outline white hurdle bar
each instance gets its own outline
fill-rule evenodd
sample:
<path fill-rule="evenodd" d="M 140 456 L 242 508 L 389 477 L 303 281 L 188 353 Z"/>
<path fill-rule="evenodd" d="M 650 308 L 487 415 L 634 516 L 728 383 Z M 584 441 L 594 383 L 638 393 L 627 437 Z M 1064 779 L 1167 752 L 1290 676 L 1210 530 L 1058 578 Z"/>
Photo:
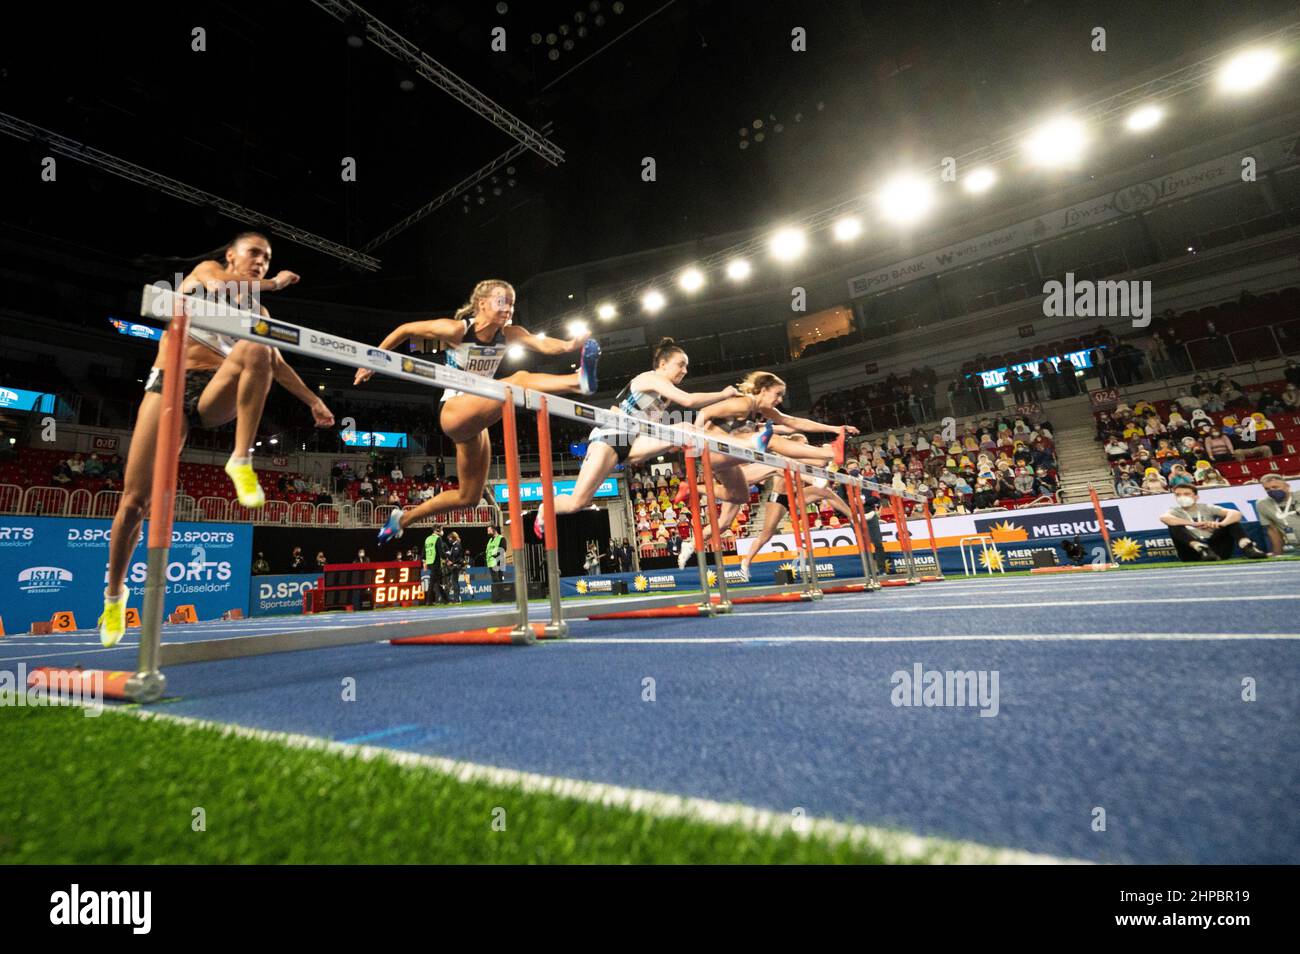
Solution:
<path fill-rule="evenodd" d="M 294 352 L 334 364 L 343 364 L 426 385 L 449 388 L 531 409 L 539 409 L 544 398 L 549 412 L 561 417 L 617 429 L 703 452 L 708 451 L 868 489 L 887 496 L 918 497 L 743 445 L 687 429 L 647 421 L 553 395 L 523 389 L 499 381 L 278 320 L 197 296 L 183 296 L 162 285 L 147 285 L 143 289 L 141 315 L 169 322 L 179 306 L 193 327 Z M 513 624 L 518 643 L 535 642 L 528 617 L 521 554 L 515 556 L 516 610 L 482 615 L 445 617 L 436 621 L 374 621 L 350 627 L 311 628 L 272 634 L 161 644 L 161 631 L 142 635 L 134 701 L 150 702 L 160 698 L 166 687 L 161 667 L 282 652 L 359 644 L 399 637 Z M 651 608 L 682 597 L 668 595 L 619 602 L 619 611 Z M 565 619 L 590 614 L 591 608 L 574 607 L 563 612 Z"/>

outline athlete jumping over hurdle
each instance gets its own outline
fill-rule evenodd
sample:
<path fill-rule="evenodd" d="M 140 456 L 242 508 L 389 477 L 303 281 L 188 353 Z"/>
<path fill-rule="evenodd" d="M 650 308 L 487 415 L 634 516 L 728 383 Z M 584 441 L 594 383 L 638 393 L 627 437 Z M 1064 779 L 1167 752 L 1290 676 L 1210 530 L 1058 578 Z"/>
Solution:
<path fill-rule="evenodd" d="M 696 426 L 712 434 L 738 440 L 754 436 L 760 450 L 768 450 L 792 459 L 807 461 L 820 465 L 843 464 L 846 435 L 859 433 L 857 428 L 845 425 L 836 426 L 785 414 L 778 409 L 787 391 L 787 383 L 771 372 L 752 372 L 738 385 L 739 395 L 705 408 L 696 419 Z M 714 453 L 709 457 L 715 478 L 722 490 L 719 499 L 723 502 L 718 529 L 728 528 L 749 498 L 749 483 L 744 476 L 743 463 L 740 459 Z M 797 432 L 831 433 L 837 435 L 829 445 L 818 447 L 786 437 Z M 694 541 L 690 537 L 683 543 L 678 565 L 683 568 L 694 552 Z M 683 502 L 689 493 L 689 486 L 681 485 L 675 502 Z"/>
<path fill-rule="evenodd" d="M 577 393 L 588 396 L 596 391 L 599 344 L 585 333 L 565 341 L 535 336 L 511 323 L 516 301 L 515 289 L 505 280 L 483 280 L 476 285 L 469 300 L 452 317 L 409 323 L 399 326 L 378 345 L 387 351 L 413 336 L 442 342 L 446 366 L 494 379 L 509 345 L 517 345 L 539 354 L 552 355 L 580 352 L 579 370 L 571 374 L 561 375 L 519 371 L 502 380 L 506 384 L 551 394 Z M 401 537 L 406 527 L 426 517 L 460 507 L 476 505 L 482 496 L 492 458 L 487 429 L 502 417 L 503 404 L 499 401 L 449 389 L 441 397 L 440 427 L 456 446 L 458 488 L 446 490 L 408 511 L 395 507 L 378 536 L 380 545 Z M 371 378 L 373 371 L 359 368 L 353 382 L 358 385 Z"/>
<path fill-rule="evenodd" d="M 275 347 L 239 340 L 191 327 L 186 344 L 184 404 L 179 452 L 191 427 L 215 428 L 236 420 L 235 445 L 225 470 L 233 482 L 240 504 L 253 509 L 264 506 L 265 496 L 249 458 L 272 379 L 309 406 L 317 427 L 330 427 L 335 421 L 327 405 L 305 385 Z M 104 607 L 98 623 L 102 645 L 112 647 L 123 637 L 128 594 L 124 579 L 150 499 L 161 410 L 167 335 L 165 331 L 140 405 L 127 454 L 121 498 L 111 527 Z M 203 260 L 186 276 L 179 291 L 188 294 L 201 289 L 239 307 L 253 307 L 262 291 L 278 291 L 300 281 L 295 272 L 281 271 L 271 281 L 266 281 L 272 250 L 265 235 L 245 231 L 234 238 L 216 258 Z M 270 313 L 258 303 L 259 313 L 268 318 Z"/>
<path fill-rule="evenodd" d="M 671 338 L 663 338 L 653 351 L 652 370 L 639 373 L 622 389 L 611 409 L 632 416 L 655 422 L 661 421 L 670 404 L 693 410 L 739 395 L 739 390 L 730 386 L 719 392 L 689 393 L 679 387 L 689 368 L 689 358 L 685 350 Z M 638 464 L 673 450 L 675 445 L 616 428 L 596 427 L 588 435 L 588 449 L 572 492 L 554 497 L 557 515 L 572 513 L 590 505 L 600 484 L 621 464 Z M 533 529 L 538 538 L 544 537 L 544 508 L 538 507 Z"/>

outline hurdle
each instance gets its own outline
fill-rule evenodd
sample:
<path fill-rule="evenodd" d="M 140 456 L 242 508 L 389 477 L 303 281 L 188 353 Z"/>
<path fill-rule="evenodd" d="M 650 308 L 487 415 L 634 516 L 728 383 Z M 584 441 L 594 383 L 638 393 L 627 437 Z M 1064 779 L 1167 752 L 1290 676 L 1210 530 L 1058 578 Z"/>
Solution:
<path fill-rule="evenodd" d="M 853 478 L 700 431 L 636 418 L 555 395 L 546 395 L 408 355 L 403 355 L 196 296 L 184 296 L 161 284 L 143 286 L 141 315 L 169 321 L 167 366 L 175 372 L 165 376 L 158 451 L 155 457 L 144 616 L 137 671 L 127 680 L 126 695 L 135 702 L 154 702 L 166 692 L 164 667 L 310 649 L 338 647 L 412 637 L 509 627 L 512 644 L 527 645 L 538 641 L 528 616 L 517 443 L 516 409 L 540 410 L 576 421 L 640 434 L 705 455 L 705 479 L 712 478 L 706 455 L 711 452 L 897 497 L 899 492 L 859 478 Z M 340 627 L 315 625 L 291 631 L 163 644 L 161 639 L 166 585 L 165 573 L 172 529 L 184 382 L 184 344 L 190 326 L 279 348 L 333 364 L 344 364 L 427 386 L 451 388 L 502 403 L 516 606 L 511 612 L 439 617 L 435 625 L 421 619 L 367 622 Z M 551 627 L 558 636 L 564 618 L 591 618 L 591 607 L 559 607 L 551 600 Z M 661 607 L 679 597 L 661 596 L 621 604 L 624 611 Z M 721 532 L 715 522 L 720 606 L 726 594 L 721 548 Z M 544 480 L 543 494 L 551 490 L 549 511 L 554 517 L 553 486 Z M 705 498 L 715 496 L 710 479 Z M 552 585 L 558 588 L 558 573 L 551 573 Z M 706 589 L 704 604 L 713 606 Z"/>

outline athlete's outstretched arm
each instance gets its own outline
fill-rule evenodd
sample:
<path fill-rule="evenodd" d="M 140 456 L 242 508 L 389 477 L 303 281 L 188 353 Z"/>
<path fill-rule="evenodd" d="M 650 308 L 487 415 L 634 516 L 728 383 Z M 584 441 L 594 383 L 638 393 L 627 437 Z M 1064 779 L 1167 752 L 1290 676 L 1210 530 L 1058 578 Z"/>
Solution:
<path fill-rule="evenodd" d="M 258 294 L 264 291 L 279 291 L 299 281 L 300 277 L 294 272 L 282 270 L 272 279 L 249 281 L 226 268 L 214 259 L 202 262 L 185 278 L 180 289 L 181 293 L 191 293 L 201 286 L 207 291 L 217 291 L 232 284 L 247 286 L 251 293 Z"/>
<path fill-rule="evenodd" d="M 381 341 L 378 347 L 383 350 L 391 350 L 403 342 L 413 337 L 438 340 L 458 345 L 463 337 L 464 325 L 457 320 L 444 318 L 405 323 L 399 326 Z M 354 385 L 362 383 L 370 378 L 374 373 L 371 369 L 358 368 L 354 377 Z"/>
<path fill-rule="evenodd" d="M 278 348 L 272 348 L 273 359 L 272 366 L 272 375 L 274 380 L 294 396 L 308 406 L 318 427 L 328 427 L 334 425 L 334 416 L 322 399 L 308 388 L 296 372 L 284 359 Z"/>
<path fill-rule="evenodd" d="M 809 419 L 787 415 L 777 410 L 764 411 L 766 417 L 778 424 L 783 424 L 802 432 L 825 433 L 838 434 L 842 428 L 849 434 L 856 434 L 860 433 L 857 428 L 849 425 L 837 426 L 814 421 Z"/>
<path fill-rule="evenodd" d="M 650 391 L 658 394 L 678 406 L 690 409 L 703 408 L 738 395 L 739 391 L 731 385 L 719 392 L 687 392 L 666 381 L 657 375 L 649 375 L 641 383 L 634 382 L 634 386 L 637 390 Z M 644 383 L 644 388 L 638 385 Z"/>

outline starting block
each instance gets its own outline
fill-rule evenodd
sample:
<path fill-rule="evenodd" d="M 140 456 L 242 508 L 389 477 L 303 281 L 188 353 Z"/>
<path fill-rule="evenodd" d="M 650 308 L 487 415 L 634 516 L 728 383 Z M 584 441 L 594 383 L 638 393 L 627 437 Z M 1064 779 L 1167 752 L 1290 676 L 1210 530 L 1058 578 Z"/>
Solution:
<path fill-rule="evenodd" d="M 67 693 L 84 698 L 88 696 L 127 701 L 126 685 L 133 673 L 125 671 L 107 671 L 92 669 L 67 669 L 55 667 L 40 667 L 28 673 L 27 688 L 43 688 L 48 693 Z"/>
<path fill-rule="evenodd" d="M 57 611 L 51 618 L 52 632 L 66 632 L 76 630 L 77 626 L 74 614 L 70 611 Z"/>
<path fill-rule="evenodd" d="M 513 644 L 512 627 L 504 626 L 475 630 L 471 630 L 389 639 L 390 645 L 463 645 L 486 644 Z M 548 638 L 545 633 L 545 624 L 531 622 L 530 626 L 537 639 Z"/>
<path fill-rule="evenodd" d="M 47 635 L 53 633 L 53 624 L 48 621 L 32 621 L 30 633 L 36 635 Z"/>
<path fill-rule="evenodd" d="M 223 613 L 221 617 L 222 621 L 242 620 L 244 617 L 243 610 L 236 608 L 234 608 Z"/>
<path fill-rule="evenodd" d="M 0 617 L 0 637 L 3 637 L 5 634 L 3 623 L 3 619 L 4 618 Z"/>
<path fill-rule="evenodd" d="M 175 611 L 168 616 L 168 622 L 173 624 L 194 623 L 198 622 L 196 609 L 193 604 L 184 604 L 177 607 Z"/>

